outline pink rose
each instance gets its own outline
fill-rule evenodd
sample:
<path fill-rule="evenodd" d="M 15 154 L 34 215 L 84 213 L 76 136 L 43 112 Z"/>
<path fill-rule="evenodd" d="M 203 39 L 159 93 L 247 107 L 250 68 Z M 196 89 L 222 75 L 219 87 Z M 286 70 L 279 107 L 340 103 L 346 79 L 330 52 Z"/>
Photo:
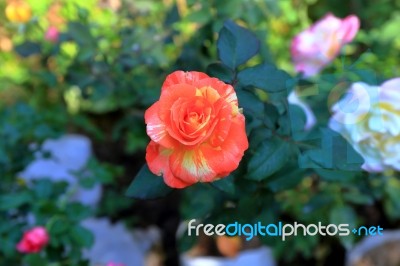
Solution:
<path fill-rule="evenodd" d="M 45 39 L 48 41 L 53 42 L 53 43 L 58 41 L 59 36 L 59 32 L 57 28 L 53 26 L 50 26 L 47 30 L 45 34 Z"/>
<path fill-rule="evenodd" d="M 316 74 L 337 56 L 342 46 L 352 41 L 357 33 L 360 25 L 360 22 L 357 16 L 351 15 L 343 19 L 338 18 L 331 14 L 327 14 L 325 17 L 318 21 L 308 29 L 300 33 L 292 39 L 291 50 L 292 58 L 297 72 L 303 72 L 304 76 L 308 77 Z"/>
<path fill-rule="evenodd" d="M 22 240 L 18 243 L 16 247 L 19 252 L 24 253 L 35 253 L 39 252 L 44 248 L 42 247 L 46 246 L 49 241 L 49 236 L 45 228 L 43 227 L 35 227 L 30 230 L 24 233 Z"/>

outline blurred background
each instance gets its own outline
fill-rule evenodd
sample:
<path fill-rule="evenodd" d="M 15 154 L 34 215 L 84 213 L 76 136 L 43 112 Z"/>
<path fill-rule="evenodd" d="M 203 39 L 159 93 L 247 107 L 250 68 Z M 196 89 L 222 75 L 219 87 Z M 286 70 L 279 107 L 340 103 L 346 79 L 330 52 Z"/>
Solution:
<path fill-rule="evenodd" d="M 290 43 L 294 36 L 328 13 L 343 17 L 354 13 L 361 19 L 361 29 L 356 38 L 326 70 L 327 74 L 336 69 L 344 71 L 346 65 L 356 64 L 366 79 L 382 80 L 400 75 L 398 58 L 400 54 L 400 0 L 234 0 L 228 1 L 208 0 L 0 0 L 0 261 L 0 265 L 14 266 L 25 265 L 124 265 L 129 266 L 152 265 L 179 265 L 180 254 L 185 254 L 183 265 L 344 265 L 350 251 L 362 239 L 299 237 L 290 241 L 242 243 L 240 239 L 185 238 L 182 221 L 207 215 L 215 211 L 210 192 L 205 190 L 174 191 L 165 198 L 148 201 L 131 199 L 125 196 L 126 189 L 145 161 L 145 149 L 149 139 L 145 133 L 144 112 L 159 97 L 161 85 L 167 75 L 175 70 L 207 71 L 207 66 L 217 61 L 217 36 L 225 20 L 230 19 L 254 32 L 261 42 L 260 56 L 249 62 L 251 66 L 263 59 L 294 75 L 290 54 Z M 311 176 L 274 194 L 276 206 L 265 206 L 264 211 L 271 210 L 271 221 L 278 221 L 279 216 L 301 221 L 304 217 L 302 210 L 307 209 L 307 222 L 318 222 L 321 217 L 331 217 L 331 221 L 354 221 L 359 224 L 378 224 L 388 230 L 398 228 L 400 220 L 400 181 L 392 174 L 372 181 L 367 188 L 358 182 L 342 184 L 342 179 L 324 183 L 315 191 Z M 14 248 L 25 230 L 40 224 L 46 227 L 50 235 L 50 243 L 44 253 L 21 255 Z M 399 262 L 400 237 L 387 245 L 369 252 L 360 263 L 351 265 L 398 265 L 379 261 L 380 256 Z M 237 254 L 247 250 L 256 250 L 241 257 Z M 347 189 L 343 195 L 341 190 L 344 185 Z M 334 201 L 329 195 L 338 196 Z M 208 258 L 202 261 L 194 258 Z"/>

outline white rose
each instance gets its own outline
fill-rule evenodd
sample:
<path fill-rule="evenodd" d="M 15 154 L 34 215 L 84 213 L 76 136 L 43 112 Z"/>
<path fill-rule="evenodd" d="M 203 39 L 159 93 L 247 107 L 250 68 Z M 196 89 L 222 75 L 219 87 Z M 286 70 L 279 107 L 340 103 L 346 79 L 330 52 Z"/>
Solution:
<path fill-rule="evenodd" d="M 371 172 L 379 172 L 390 169 L 400 170 L 400 78 L 396 78 L 387 81 L 380 86 L 373 86 L 360 82 L 354 83 L 349 90 L 347 95 L 332 107 L 333 115 L 330 120 L 329 125 L 332 129 L 340 133 L 354 148 L 364 158 L 365 162 L 362 167 L 365 170 Z"/>

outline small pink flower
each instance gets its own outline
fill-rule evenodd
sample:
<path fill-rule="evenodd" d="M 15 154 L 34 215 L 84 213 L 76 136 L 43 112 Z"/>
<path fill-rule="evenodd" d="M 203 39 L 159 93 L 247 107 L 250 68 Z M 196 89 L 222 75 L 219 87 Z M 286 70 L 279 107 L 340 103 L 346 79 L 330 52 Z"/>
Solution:
<path fill-rule="evenodd" d="M 50 26 L 47 30 L 45 34 L 45 38 L 46 40 L 54 43 L 58 41 L 59 36 L 59 32 L 57 28 L 53 26 Z"/>
<path fill-rule="evenodd" d="M 43 227 L 35 227 L 30 230 L 24 233 L 22 240 L 18 243 L 16 247 L 19 252 L 24 253 L 35 253 L 40 252 L 43 248 L 43 247 L 47 245 L 49 241 L 49 236 L 45 228 Z"/>
<path fill-rule="evenodd" d="M 292 39 L 291 50 L 292 58 L 297 72 L 303 72 L 304 76 L 308 77 L 316 74 L 337 56 L 342 46 L 352 41 L 357 33 L 360 26 L 360 22 L 357 16 L 351 15 L 343 19 L 338 18 L 329 13 L 309 28 L 295 36 L 293 40 Z"/>

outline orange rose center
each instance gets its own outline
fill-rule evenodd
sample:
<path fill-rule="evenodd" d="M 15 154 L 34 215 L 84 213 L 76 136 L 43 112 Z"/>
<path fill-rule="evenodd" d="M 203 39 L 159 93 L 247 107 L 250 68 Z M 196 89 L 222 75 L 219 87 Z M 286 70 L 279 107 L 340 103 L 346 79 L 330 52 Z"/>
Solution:
<path fill-rule="evenodd" d="M 171 111 L 171 126 L 168 130 L 170 135 L 182 143 L 188 145 L 194 145 L 200 142 L 204 137 L 207 133 L 212 116 L 213 109 L 209 102 L 201 96 L 197 96 L 191 99 L 180 99 L 172 106 Z"/>
<path fill-rule="evenodd" d="M 199 114 L 195 112 L 190 112 L 185 118 L 185 122 L 191 126 L 189 127 L 196 128 L 197 128 L 199 124 L 201 124 L 204 119 L 204 114 Z"/>

